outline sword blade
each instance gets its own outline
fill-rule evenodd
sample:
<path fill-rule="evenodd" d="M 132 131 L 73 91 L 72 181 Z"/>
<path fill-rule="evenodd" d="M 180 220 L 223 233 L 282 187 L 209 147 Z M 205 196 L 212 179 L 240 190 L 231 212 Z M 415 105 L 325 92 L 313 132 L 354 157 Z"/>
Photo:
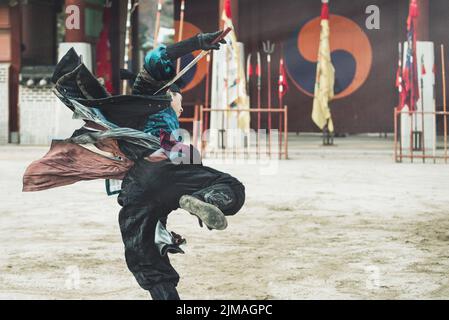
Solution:
<path fill-rule="evenodd" d="M 179 79 L 186 73 L 201 59 L 206 55 L 208 54 L 208 51 L 203 51 L 193 60 L 182 70 L 170 81 L 156 92 L 154 95 L 156 95 L 163 90 L 169 87 L 173 84 Z"/>
<path fill-rule="evenodd" d="M 170 81 L 156 92 L 154 95 L 156 95 L 162 91 L 163 90 L 169 87 L 173 84 L 179 79 L 195 65 L 200 60 L 210 52 L 208 51 L 204 51 L 204 50 L 182 70 Z M 221 40 L 233 29 L 229 28 L 228 28 L 222 32 L 212 43 L 213 44 L 214 44 Z"/>

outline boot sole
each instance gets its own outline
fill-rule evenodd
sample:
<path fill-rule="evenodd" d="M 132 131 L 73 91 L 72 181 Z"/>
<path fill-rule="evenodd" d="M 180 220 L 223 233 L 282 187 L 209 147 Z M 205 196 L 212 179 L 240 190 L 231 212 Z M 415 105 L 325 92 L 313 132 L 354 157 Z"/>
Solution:
<path fill-rule="evenodd" d="M 191 196 L 186 195 L 182 196 L 179 202 L 181 208 L 187 211 L 191 214 L 197 217 L 207 226 L 212 229 L 223 230 L 227 228 L 227 220 L 222 211 L 218 208 L 211 204 L 202 201 L 196 198 Z"/>

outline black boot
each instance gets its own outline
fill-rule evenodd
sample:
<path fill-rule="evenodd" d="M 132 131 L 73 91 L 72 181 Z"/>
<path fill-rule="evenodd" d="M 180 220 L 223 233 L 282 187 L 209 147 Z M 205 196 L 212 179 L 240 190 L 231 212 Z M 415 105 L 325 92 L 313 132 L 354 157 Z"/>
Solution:
<path fill-rule="evenodd" d="M 173 283 L 167 282 L 163 282 L 165 283 L 160 283 L 154 286 L 149 290 L 152 298 L 154 300 L 180 300 L 176 287 Z"/>

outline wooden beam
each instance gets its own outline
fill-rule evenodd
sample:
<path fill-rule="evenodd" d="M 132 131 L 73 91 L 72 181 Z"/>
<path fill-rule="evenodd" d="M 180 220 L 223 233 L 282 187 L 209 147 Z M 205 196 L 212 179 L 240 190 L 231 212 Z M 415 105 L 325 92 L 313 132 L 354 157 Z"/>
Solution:
<path fill-rule="evenodd" d="M 10 132 L 19 132 L 19 126 L 18 103 L 19 99 L 18 95 L 19 81 L 19 76 L 22 60 L 21 61 L 22 43 L 22 11 L 21 4 L 17 4 L 17 5 L 10 7 L 11 35 L 11 57 L 9 97 L 9 128 Z"/>

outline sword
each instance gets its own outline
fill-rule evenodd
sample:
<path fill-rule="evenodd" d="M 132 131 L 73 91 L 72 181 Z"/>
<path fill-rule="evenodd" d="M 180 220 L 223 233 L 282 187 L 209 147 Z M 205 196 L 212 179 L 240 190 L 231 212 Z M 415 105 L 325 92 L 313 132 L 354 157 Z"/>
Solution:
<path fill-rule="evenodd" d="M 182 70 L 170 81 L 165 85 L 158 90 L 154 95 L 156 95 L 163 90 L 170 87 L 173 84 L 185 74 L 205 56 L 210 53 L 209 52 L 204 50 Z M 218 42 L 224 38 L 232 29 L 228 28 L 222 32 L 212 43 L 213 44 L 217 43 Z"/>

